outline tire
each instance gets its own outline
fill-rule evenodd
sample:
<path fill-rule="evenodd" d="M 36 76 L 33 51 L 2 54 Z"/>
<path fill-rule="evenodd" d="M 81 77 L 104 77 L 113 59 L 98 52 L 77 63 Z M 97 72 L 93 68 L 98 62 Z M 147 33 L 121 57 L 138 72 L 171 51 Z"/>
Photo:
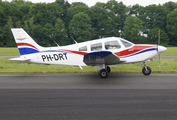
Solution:
<path fill-rule="evenodd" d="M 150 75 L 151 73 L 151 69 L 148 65 L 147 67 L 147 71 L 145 67 L 142 69 L 142 73 L 145 75 Z"/>
<path fill-rule="evenodd" d="M 99 74 L 100 78 L 107 78 L 108 77 L 108 73 L 107 70 L 103 69 L 99 71 Z"/>

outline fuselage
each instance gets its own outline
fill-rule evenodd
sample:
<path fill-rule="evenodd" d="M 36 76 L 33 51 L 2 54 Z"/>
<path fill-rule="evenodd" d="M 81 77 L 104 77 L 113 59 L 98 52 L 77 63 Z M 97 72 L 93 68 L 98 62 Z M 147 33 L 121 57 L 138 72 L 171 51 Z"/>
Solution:
<path fill-rule="evenodd" d="M 34 51 L 38 51 L 30 54 L 25 54 L 20 57 L 29 58 L 30 60 L 25 62 L 32 63 L 51 64 L 69 65 L 80 66 L 85 66 L 87 65 L 83 62 L 84 54 L 85 54 L 97 51 L 97 52 L 102 51 L 109 51 L 121 59 L 123 59 L 126 61 L 123 63 L 131 63 L 147 61 L 154 58 L 157 54 L 157 45 L 151 45 L 139 44 L 137 45 L 130 42 L 121 38 L 115 37 L 110 37 L 108 38 L 104 38 L 90 41 L 86 42 L 79 43 L 66 46 L 52 47 L 41 47 L 40 51 L 38 50 L 33 46 L 26 44 L 19 44 L 17 43 L 18 48 L 22 51 L 28 47 L 28 50 Z"/>

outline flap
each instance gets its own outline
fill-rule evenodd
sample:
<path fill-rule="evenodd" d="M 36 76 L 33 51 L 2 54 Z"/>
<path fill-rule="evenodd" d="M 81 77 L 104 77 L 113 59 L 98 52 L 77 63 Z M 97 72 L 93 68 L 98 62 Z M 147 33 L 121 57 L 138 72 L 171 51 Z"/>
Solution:
<path fill-rule="evenodd" d="M 111 52 L 109 51 L 98 51 L 94 52 L 88 53 L 84 55 L 84 59 L 83 61 L 86 65 L 91 66 L 95 66 L 97 64 L 101 64 L 110 65 L 119 64 L 126 61 L 126 60 L 121 59 L 117 56 Z"/>

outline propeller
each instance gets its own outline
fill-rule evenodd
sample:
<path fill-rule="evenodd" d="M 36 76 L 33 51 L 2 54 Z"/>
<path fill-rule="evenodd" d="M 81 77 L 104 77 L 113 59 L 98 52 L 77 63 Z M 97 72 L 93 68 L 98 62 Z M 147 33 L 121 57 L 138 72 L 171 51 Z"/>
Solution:
<path fill-rule="evenodd" d="M 161 68 L 160 63 L 160 53 L 166 51 L 168 49 L 165 47 L 160 45 L 160 30 L 159 28 L 158 37 L 158 43 L 157 48 L 159 61 L 159 70 Z"/>
<path fill-rule="evenodd" d="M 160 30 L 159 28 L 158 35 L 158 52 L 159 64 L 159 70 L 161 66 L 160 65 L 160 54 L 159 50 L 160 40 Z"/>

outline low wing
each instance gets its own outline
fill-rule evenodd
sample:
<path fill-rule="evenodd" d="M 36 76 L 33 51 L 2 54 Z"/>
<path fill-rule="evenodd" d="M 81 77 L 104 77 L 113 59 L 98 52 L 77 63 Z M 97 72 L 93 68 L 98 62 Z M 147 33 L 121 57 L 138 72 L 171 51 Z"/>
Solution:
<path fill-rule="evenodd" d="M 26 58 L 19 57 L 15 58 L 12 58 L 8 60 L 16 61 L 20 61 L 24 62 L 30 60 L 30 58 Z"/>
<path fill-rule="evenodd" d="M 101 64 L 110 65 L 119 64 L 123 62 L 127 62 L 125 61 L 127 60 L 121 59 L 117 56 L 111 52 L 109 51 L 98 51 L 94 52 L 88 53 L 84 55 L 84 60 L 83 60 L 86 65 L 91 66 L 95 66 L 97 64 Z"/>

